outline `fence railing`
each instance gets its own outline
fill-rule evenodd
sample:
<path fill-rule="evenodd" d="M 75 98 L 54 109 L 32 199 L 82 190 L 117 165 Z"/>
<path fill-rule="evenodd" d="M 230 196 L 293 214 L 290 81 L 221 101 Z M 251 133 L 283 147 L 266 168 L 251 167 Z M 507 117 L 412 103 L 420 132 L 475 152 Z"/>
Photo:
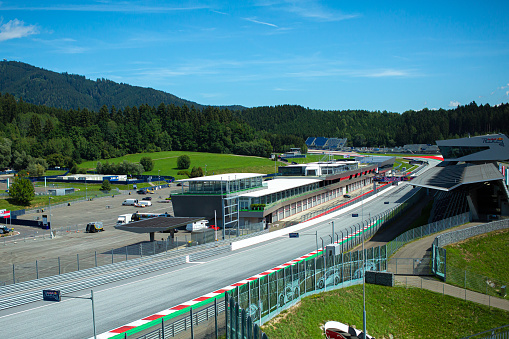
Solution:
<path fill-rule="evenodd" d="M 496 328 L 469 336 L 462 338 L 463 339 L 509 339 L 509 325 L 507 325 L 500 327 Z"/>
<path fill-rule="evenodd" d="M 435 222 L 412 229 L 405 232 L 400 235 L 393 240 L 387 243 L 388 252 L 388 256 L 391 256 L 405 244 L 411 241 L 454 227 L 464 224 L 470 221 L 470 213 L 465 213 L 453 217 Z"/>
<path fill-rule="evenodd" d="M 503 298 L 506 297 L 506 288 L 509 284 L 509 282 L 489 277 L 464 269 L 453 266 L 447 263 L 447 250 L 442 246 L 462 241 L 474 236 L 498 230 L 509 228 L 509 220 L 505 219 L 454 231 L 439 235 L 435 239 L 432 247 L 433 273 L 447 283 L 484 294 Z"/>
<path fill-rule="evenodd" d="M 174 240 L 169 237 L 165 240 L 149 242 L 142 242 L 99 252 L 78 253 L 54 258 L 36 260 L 32 262 L 5 264 L 0 266 L 0 286 L 32 280 L 106 265 L 164 253 L 171 255 L 183 255 L 211 247 L 228 246 L 233 239 L 240 240 L 267 233 L 269 230 L 260 229 L 260 225 L 251 223 L 251 227 L 242 228 L 242 232 L 231 232 L 222 240 L 222 230 L 217 232 L 219 241 L 215 241 L 215 231 L 211 230 L 205 233 L 190 234 L 179 237 Z M 57 228 L 52 230 L 56 236 L 85 231 L 85 225 L 74 225 L 66 227 Z M 36 239 L 35 233 L 31 236 L 26 236 L 16 241 L 28 241 Z M 48 234 L 42 233 L 42 238 L 51 236 Z M 5 243 L 7 237 L 3 237 L 0 241 Z"/>

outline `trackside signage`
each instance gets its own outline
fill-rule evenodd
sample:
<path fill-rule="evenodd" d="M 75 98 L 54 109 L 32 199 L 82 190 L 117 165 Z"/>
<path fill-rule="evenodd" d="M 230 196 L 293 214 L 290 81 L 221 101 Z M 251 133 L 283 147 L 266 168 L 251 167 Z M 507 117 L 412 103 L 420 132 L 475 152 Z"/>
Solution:
<path fill-rule="evenodd" d="M 61 300 L 61 295 L 60 290 L 43 290 L 43 300 L 46 301 L 53 301 L 60 302 Z"/>

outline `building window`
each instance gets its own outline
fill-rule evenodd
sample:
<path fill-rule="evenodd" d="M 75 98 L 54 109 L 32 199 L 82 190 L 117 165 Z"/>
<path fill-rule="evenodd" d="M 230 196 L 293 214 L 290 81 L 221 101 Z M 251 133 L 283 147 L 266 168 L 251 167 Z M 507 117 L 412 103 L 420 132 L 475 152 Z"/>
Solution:
<path fill-rule="evenodd" d="M 462 157 L 489 149 L 489 147 L 487 146 L 440 146 L 439 148 L 445 160 L 446 159 L 454 159 Z"/>

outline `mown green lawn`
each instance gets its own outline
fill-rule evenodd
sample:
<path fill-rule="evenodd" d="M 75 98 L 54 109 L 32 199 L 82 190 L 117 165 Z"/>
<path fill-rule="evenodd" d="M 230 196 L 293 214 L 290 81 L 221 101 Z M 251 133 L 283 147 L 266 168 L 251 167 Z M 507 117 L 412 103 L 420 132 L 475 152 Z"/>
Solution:
<path fill-rule="evenodd" d="M 191 160 L 189 171 L 194 167 L 202 167 L 203 171 L 207 173 L 207 175 L 240 172 L 248 173 L 249 172 L 267 174 L 274 173 L 274 162 L 267 158 L 247 156 L 241 156 L 229 154 L 219 154 L 196 152 L 173 151 L 169 152 L 161 152 L 127 155 L 123 157 L 104 160 L 98 160 L 104 162 L 117 163 L 126 160 L 132 162 L 138 162 L 142 157 L 147 156 L 151 157 L 154 162 L 154 170 L 142 173 L 149 175 L 162 175 L 173 176 L 178 179 L 185 178 L 185 176 L 177 175 L 177 158 L 181 155 L 188 155 Z M 79 165 L 80 168 L 92 169 L 96 167 L 97 161 L 88 161 Z M 278 166 L 282 165 L 278 162 Z"/>
<path fill-rule="evenodd" d="M 447 266 L 451 266 L 463 270 L 467 270 L 491 278 L 509 282 L 509 229 L 496 231 L 474 237 L 462 242 L 445 246 L 447 253 Z"/>
<path fill-rule="evenodd" d="M 393 287 L 393 288 L 367 284 L 366 289 L 366 306 L 367 332 L 378 339 L 391 337 L 398 338 L 459 338 L 508 324 L 509 312 L 440 294 L 415 288 Z M 262 326 L 263 331 L 272 339 L 302 338 L 317 339 L 324 339 L 322 327 L 325 322 L 332 320 L 352 325 L 362 330 L 363 316 L 362 309 L 362 285 L 355 286 L 319 294 L 304 298 L 295 306 L 283 312 L 269 322 Z"/>

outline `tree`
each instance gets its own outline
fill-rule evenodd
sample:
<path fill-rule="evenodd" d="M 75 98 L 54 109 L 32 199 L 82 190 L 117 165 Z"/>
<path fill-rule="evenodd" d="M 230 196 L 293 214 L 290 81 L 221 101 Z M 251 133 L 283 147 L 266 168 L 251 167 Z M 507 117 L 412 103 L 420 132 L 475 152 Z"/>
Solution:
<path fill-rule="evenodd" d="M 101 190 L 108 191 L 112 190 L 111 189 L 111 185 L 109 180 L 108 179 L 104 179 L 102 183 Z"/>
<path fill-rule="evenodd" d="M 10 139 L 4 138 L 0 138 L 0 168 L 4 168 L 8 167 L 11 161 L 11 149 L 12 143 Z"/>
<path fill-rule="evenodd" d="M 177 162 L 177 168 L 180 169 L 187 169 L 190 167 L 191 161 L 188 155 L 182 155 L 178 157 Z"/>
<path fill-rule="evenodd" d="M 25 206 L 30 205 L 30 201 L 34 199 L 35 195 L 34 188 L 30 180 L 24 177 L 16 177 L 13 182 L 9 190 L 9 194 L 14 201 Z"/>
<path fill-rule="evenodd" d="M 151 171 L 154 167 L 154 161 L 149 157 L 143 157 L 140 159 L 140 163 L 143 167 L 145 172 Z"/>
<path fill-rule="evenodd" d="M 193 167 L 191 172 L 189 176 L 190 178 L 201 177 L 203 176 L 203 169 L 201 167 L 195 168 L 197 167 Z"/>

